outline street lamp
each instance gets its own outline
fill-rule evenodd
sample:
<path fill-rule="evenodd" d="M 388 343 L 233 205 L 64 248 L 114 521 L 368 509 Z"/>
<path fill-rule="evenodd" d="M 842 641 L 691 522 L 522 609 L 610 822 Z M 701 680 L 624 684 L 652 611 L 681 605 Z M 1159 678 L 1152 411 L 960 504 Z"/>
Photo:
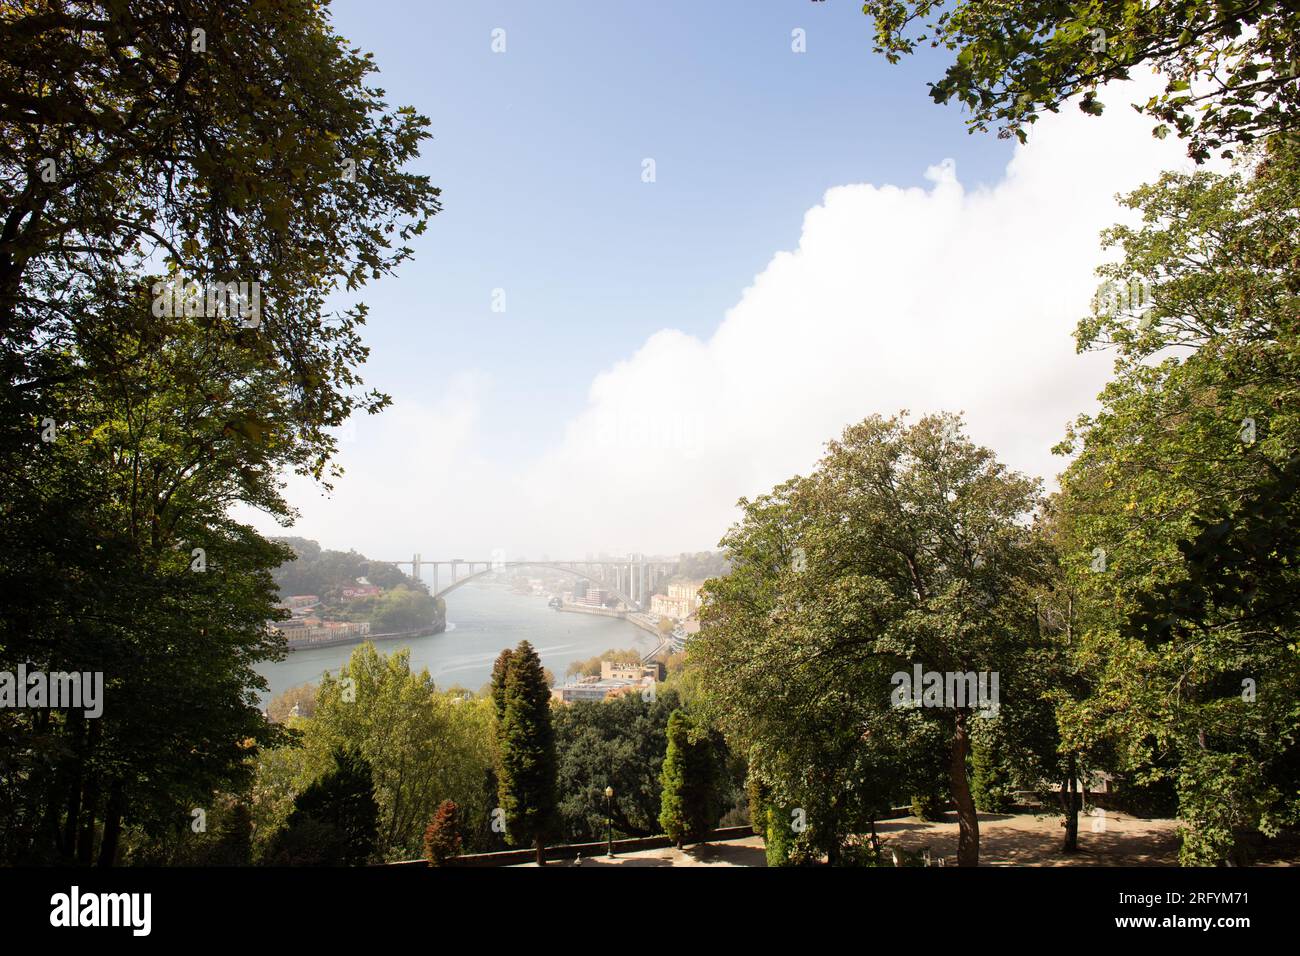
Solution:
<path fill-rule="evenodd" d="M 607 786 L 605 790 L 607 817 L 607 854 L 608 858 L 614 858 L 612 834 L 612 799 L 614 795 L 614 790 L 611 786 Z"/>

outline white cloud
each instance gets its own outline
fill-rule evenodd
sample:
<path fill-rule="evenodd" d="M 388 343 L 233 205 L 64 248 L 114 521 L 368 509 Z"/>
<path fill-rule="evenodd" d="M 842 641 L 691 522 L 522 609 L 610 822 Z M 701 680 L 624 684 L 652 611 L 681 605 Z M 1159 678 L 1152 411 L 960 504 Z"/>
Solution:
<path fill-rule="evenodd" d="M 1113 196 L 1157 177 L 1162 169 L 1188 166 L 1181 142 L 1152 139 L 1149 120 L 1120 105 L 1114 90 L 1105 116 L 1092 119 L 1070 108 L 1040 120 L 995 187 L 967 191 L 950 160 L 929 168 L 925 190 L 863 184 L 835 187 L 805 217 L 797 249 L 776 254 L 707 342 L 669 330 L 655 334 L 635 356 L 596 378 L 589 407 L 562 444 L 532 471 L 537 507 L 546 507 L 563 539 L 654 551 L 712 546 L 736 515 L 733 503 L 815 466 L 824 442 L 872 412 L 964 410 L 970 434 L 1014 468 L 1052 480 L 1063 463 L 1049 452 L 1068 420 L 1089 407 L 1110 372 L 1110 356 L 1075 354 L 1071 332 L 1095 290 L 1100 230 L 1122 217 Z M 649 433 L 652 420 L 684 421 L 699 444 L 686 450 L 669 447 L 619 457 L 585 445 L 605 420 L 618 421 L 624 434 Z M 581 496 L 556 493 L 583 475 Z"/>
<path fill-rule="evenodd" d="M 1099 231 L 1122 217 L 1113 197 L 1186 162 L 1181 142 L 1152 139 L 1149 120 L 1122 106 L 1113 90 L 1105 117 L 1090 119 L 1070 107 L 1039 120 L 994 187 L 968 191 L 950 160 L 930 167 L 926 189 L 860 184 L 835 187 L 805 217 L 797 249 L 777 252 L 706 341 L 667 328 L 650 337 L 634 355 L 595 376 L 585 408 L 556 447 L 506 478 L 474 458 L 472 395 L 426 410 L 396 407 L 379 427 L 377 462 L 355 465 L 328 509 L 304 506 L 303 533 L 377 553 L 431 540 L 483 551 L 504 545 L 512 554 L 639 550 L 654 554 L 712 547 L 736 516 L 734 503 L 814 466 L 825 442 L 870 413 L 964 411 L 972 438 L 995 449 L 1010 467 L 1051 479 L 1062 465 L 1050 452 L 1068 420 L 1089 407 L 1110 372 L 1108 355 L 1075 355 L 1071 333 L 1095 289 Z M 410 509 L 418 501 L 455 501 L 455 508 Z"/>
<path fill-rule="evenodd" d="M 337 435 L 340 447 L 336 460 L 345 473 L 333 481 L 334 491 L 326 495 L 313 481 L 297 476 L 289 477 L 283 494 L 302 516 L 293 528 L 286 530 L 261 515 L 242 510 L 235 514 L 269 535 L 301 535 L 338 549 L 353 549 L 382 560 L 408 559 L 413 551 L 447 542 L 460 530 L 461 500 L 470 512 L 505 490 L 504 479 L 475 452 L 481 394 L 487 386 L 482 376 L 466 373 L 449 378 L 441 401 L 430 407 L 410 400 L 398 400 L 379 416 L 355 416 Z M 442 559 L 461 555 L 441 554 Z"/>

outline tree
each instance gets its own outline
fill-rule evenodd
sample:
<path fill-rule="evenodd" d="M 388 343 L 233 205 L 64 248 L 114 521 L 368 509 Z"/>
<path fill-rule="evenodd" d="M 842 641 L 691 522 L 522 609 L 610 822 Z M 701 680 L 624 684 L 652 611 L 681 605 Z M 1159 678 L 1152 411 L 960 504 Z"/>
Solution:
<path fill-rule="evenodd" d="M 271 539 L 293 549 L 295 557 L 275 569 L 273 575 L 281 595 L 312 594 L 323 596 L 332 589 L 353 586 L 358 577 L 364 577 L 372 584 L 384 589 L 413 584 L 414 580 L 395 565 L 370 559 L 355 551 L 345 552 L 321 548 L 317 542 L 305 538 L 288 536 Z"/>
<path fill-rule="evenodd" d="M 718 796 L 718 762 L 713 742 L 706 726 L 681 710 L 675 710 L 669 717 L 666 730 L 667 748 L 661 771 L 661 808 L 658 822 L 680 850 L 684 843 L 701 841 L 715 826 L 721 815 Z"/>
<path fill-rule="evenodd" d="M 912 815 L 924 821 L 935 822 L 944 820 L 952 798 L 950 746 L 949 742 L 950 732 L 945 722 L 925 716 L 922 711 L 915 715 L 911 732 L 906 736 L 908 759 L 900 777 L 907 783 L 911 797 L 910 804 Z"/>
<path fill-rule="evenodd" d="M 504 814 L 507 838 L 516 846 L 535 844 L 538 865 L 544 865 L 544 845 L 556 823 L 556 757 L 551 715 L 550 692 L 540 660 L 530 643 L 524 639 L 513 651 L 503 651 L 494 667 L 492 695 L 497 709 L 497 735 L 499 751 L 499 801 Z"/>
<path fill-rule="evenodd" d="M 252 842 L 253 820 L 249 806 L 243 801 L 236 801 L 224 820 L 218 832 L 212 860 L 219 865 L 246 866 L 252 862 Z"/>
<path fill-rule="evenodd" d="M 309 718 L 314 715 L 318 690 L 317 684 L 305 683 L 287 689 L 274 697 L 267 706 L 268 718 L 277 723 L 286 723 L 292 716 Z"/>
<path fill-rule="evenodd" d="M 678 694 L 667 690 L 648 701 L 638 694 L 627 694 L 608 701 L 575 703 L 555 709 L 553 718 L 557 758 L 558 815 L 565 839 L 573 843 L 603 838 L 606 824 L 605 788 L 612 785 L 616 795 L 609 809 L 615 829 L 630 836 L 651 836 L 659 832 L 660 773 L 667 747 L 666 729 L 670 714 L 681 704 Z"/>
<path fill-rule="evenodd" d="M 401 168 L 417 151 L 429 121 L 407 108 L 388 113 L 380 91 L 364 84 L 377 65 L 333 32 L 325 9 L 299 0 L 271 5 L 193 1 L 181 7 L 160 0 L 133 0 L 108 7 L 89 1 L 56 7 L 9 7 L 0 22 L 5 130 L 0 153 L 6 226 L 0 233 L 0 335 L 6 342 L 45 339 L 72 315 L 41 281 L 54 274 L 81 274 L 103 261 L 143 262 L 157 249 L 189 276 L 262 278 L 276 293 L 276 303 L 263 301 L 270 336 L 301 377 L 305 401 L 328 400 L 335 384 L 350 384 L 349 363 L 321 362 L 336 348 L 342 356 L 356 348 L 352 318 L 329 336 L 319 323 L 325 276 L 356 287 L 410 256 L 409 248 L 390 249 L 391 237 L 406 241 L 438 210 L 437 189 Z"/>
<path fill-rule="evenodd" d="M 1079 347 L 1111 349 L 1116 355 L 1116 377 L 1101 395 L 1101 412 L 1078 420 L 1061 449 L 1079 452 L 1062 479 L 1061 507 L 1074 527 L 1074 545 L 1062 559 L 1086 608 L 1080 652 L 1100 662 L 1095 686 L 1087 698 L 1063 709 L 1066 729 L 1079 736 L 1100 729 L 1116 748 L 1120 765 L 1141 783 L 1174 782 L 1185 826 L 1182 859 L 1193 864 L 1240 861 L 1242 835 L 1251 830 L 1271 834 L 1298 817 L 1295 699 L 1300 675 L 1293 651 L 1296 535 L 1295 459 L 1300 446 L 1300 410 L 1296 402 L 1297 258 L 1300 254 L 1300 147 L 1281 137 L 1257 154 L 1254 174 L 1169 174 L 1126 197 L 1125 204 L 1142 212 L 1142 225 L 1112 229 L 1105 236 L 1124 256 L 1099 272 L 1112 282 L 1134 277 L 1147 288 L 1143 310 L 1102 308 L 1078 326 Z"/>
<path fill-rule="evenodd" d="M 325 314 L 326 296 L 339 284 L 355 289 L 411 255 L 403 244 L 437 211 L 437 194 L 426 178 L 401 171 L 425 137 L 427 121 L 410 110 L 391 111 L 365 80 L 375 64 L 332 32 L 325 9 L 299 0 L 267 4 L 128 2 L 7 5 L 0 15 L 0 508 L 0 584 L 17 596 L 0 610 L 2 657 L 56 670 L 104 673 L 110 708 L 94 721 L 45 711 L 19 715 L 0 733 L 0 853 L 5 861 L 69 861 L 113 863 L 124 837 L 164 840 L 191 808 L 248 786 L 251 753 L 281 738 L 260 716 L 258 664 L 283 652 L 264 624 L 277 616 L 270 571 L 290 555 L 228 516 L 241 502 L 285 520 L 292 512 L 278 490 L 283 470 L 325 479 L 335 445 L 330 431 L 356 410 L 379 411 L 387 397 L 361 391 L 363 304 L 336 317 Z M 166 291 L 192 292 L 178 308 Z M 339 175 L 347 160 L 356 160 L 356 177 Z M 234 300 L 217 289 L 235 282 Z"/>
<path fill-rule="evenodd" d="M 455 801 L 463 820 L 488 820 L 494 805 L 486 801 L 481 784 L 493 761 L 491 705 L 484 699 L 467 699 L 440 691 L 426 670 L 411 671 L 408 648 L 383 656 L 369 643 L 358 646 L 338 675 L 328 675 L 321 681 L 315 716 L 302 727 L 305 758 L 300 774 L 308 776 L 330 763 L 330 754 L 340 747 L 351 748 L 364 756 L 372 768 L 375 798 L 379 809 L 378 848 L 384 860 L 418 858 L 425 828 L 445 799 Z"/>
<path fill-rule="evenodd" d="M 611 649 L 585 660 L 579 660 L 571 661 L 566 669 L 566 676 L 599 676 L 601 672 L 601 666 L 603 661 L 622 663 L 640 664 L 643 653 L 633 648 L 619 650 Z"/>
<path fill-rule="evenodd" d="M 314 782 L 296 798 L 293 811 L 269 856 L 270 862 L 281 865 L 363 865 L 375 852 L 378 827 L 378 806 L 374 799 L 372 778 L 369 763 L 354 751 L 339 748 L 332 754 L 336 766 Z"/>
<path fill-rule="evenodd" d="M 1026 129 L 1044 109 L 1055 112 L 1065 100 L 1080 92 L 1079 107 L 1088 114 L 1102 113 L 1097 89 L 1110 80 L 1125 79 L 1138 67 L 1150 67 L 1165 80 L 1165 89 L 1141 107 L 1157 122 L 1153 134 L 1163 138 L 1171 130 L 1188 140 L 1190 155 L 1201 162 L 1217 150 L 1232 156 L 1233 148 L 1300 126 L 1300 29 L 1290 0 L 1218 0 L 1214 2 L 1151 3 L 1146 0 L 1028 0 L 1012 4 L 970 0 L 867 0 L 863 11 L 874 19 L 877 50 L 894 63 L 924 42 L 957 52 L 956 60 L 929 89 L 937 104 L 956 100 L 971 111 L 971 128 L 983 130 L 996 123 L 1000 134 L 1026 138 Z"/>
<path fill-rule="evenodd" d="M 417 629 L 445 622 L 445 604 L 442 599 L 430 596 L 421 584 L 416 586 L 402 585 L 388 591 L 379 598 L 372 619 L 372 628 L 375 633 L 391 633 Z"/>
<path fill-rule="evenodd" d="M 766 862 L 767 867 L 783 867 L 792 865 L 795 850 L 793 832 L 791 828 L 792 812 L 788 813 L 781 808 L 769 804 L 763 806 L 763 819 L 766 824 L 763 830 Z"/>
<path fill-rule="evenodd" d="M 994 721 L 978 724 L 972 736 L 971 761 L 971 789 L 977 810 L 990 813 L 1003 813 L 1013 808 L 1015 796 L 1014 782 L 1005 751 L 1004 743 Z"/>
<path fill-rule="evenodd" d="M 1013 666 L 1026 651 L 1034 624 L 1023 593 L 1043 572 L 1045 560 L 1026 523 L 1038 501 L 1037 482 L 1007 471 L 990 452 L 965 439 L 956 415 L 930 415 L 909 426 L 903 418 L 871 418 L 846 430 L 809 477 L 791 479 L 754 502 L 742 500 L 743 518 L 724 540 L 733 563 L 730 575 L 707 582 L 701 634 L 691 649 L 702 673 L 707 707 L 731 739 L 749 748 L 756 765 L 784 801 L 807 810 L 809 833 L 834 862 L 840 846 L 869 823 L 890 794 L 867 781 L 905 777 L 907 746 L 931 719 L 943 727 L 949 783 L 960 821 L 959 860 L 969 866 L 978 861 L 978 823 L 967 776 L 970 724 L 978 708 L 968 699 L 928 708 L 924 721 L 907 715 L 914 709 L 896 705 L 889 685 L 916 666 L 945 675 L 990 675 Z M 1013 698 L 1017 688 L 1002 684 L 1002 695 Z"/>
<path fill-rule="evenodd" d="M 458 808 L 454 801 L 444 800 L 439 806 L 437 812 L 425 831 L 424 839 L 425 857 L 433 866 L 439 866 L 452 857 L 459 855 L 461 851 L 461 841 Z"/>

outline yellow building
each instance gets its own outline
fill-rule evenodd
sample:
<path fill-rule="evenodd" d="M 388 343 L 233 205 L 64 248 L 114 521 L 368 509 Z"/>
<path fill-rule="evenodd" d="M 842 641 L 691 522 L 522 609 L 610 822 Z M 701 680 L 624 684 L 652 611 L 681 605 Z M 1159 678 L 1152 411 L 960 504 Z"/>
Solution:
<path fill-rule="evenodd" d="M 695 616 L 700 607 L 699 594 L 703 582 L 691 582 L 683 584 L 669 584 L 666 595 L 655 595 L 651 597 L 650 613 L 680 621 Z"/>

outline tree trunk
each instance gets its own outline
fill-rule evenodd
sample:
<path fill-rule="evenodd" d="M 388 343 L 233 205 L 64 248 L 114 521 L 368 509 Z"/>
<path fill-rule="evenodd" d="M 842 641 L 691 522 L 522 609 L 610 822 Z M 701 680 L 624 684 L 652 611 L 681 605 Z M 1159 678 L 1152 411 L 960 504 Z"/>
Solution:
<path fill-rule="evenodd" d="M 1077 757 L 1073 753 L 1069 756 L 1067 768 L 1068 778 L 1064 795 L 1067 801 L 1065 809 L 1065 837 L 1063 847 L 1063 853 L 1075 853 L 1078 849 L 1078 824 L 1079 812 Z"/>
<path fill-rule="evenodd" d="M 112 867 L 115 863 L 120 832 L 122 815 L 124 808 L 124 796 L 121 781 L 114 781 L 111 786 L 105 814 L 103 836 L 97 864 L 100 867 Z"/>
<path fill-rule="evenodd" d="M 953 797 L 957 810 L 959 823 L 958 866 L 977 866 L 979 857 L 979 837 L 977 812 L 968 781 L 966 763 L 970 745 L 967 729 L 967 711 L 958 709 L 955 718 L 955 731 L 951 750 L 950 781 Z"/>
<path fill-rule="evenodd" d="M 82 800 L 83 773 L 87 758 L 87 748 L 85 740 L 85 719 L 81 711 L 73 710 L 68 715 L 69 736 L 73 742 L 74 755 L 66 762 L 70 765 L 66 778 L 66 795 L 64 823 L 59 847 L 60 855 L 67 864 L 75 861 L 77 828 L 81 812 Z"/>
<path fill-rule="evenodd" d="M 95 838 L 97 829 L 96 824 L 99 802 L 99 783 L 96 777 L 92 776 L 87 786 L 82 809 L 82 822 L 78 838 L 76 854 L 78 863 L 87 867 L 92 863 Z"/>
<path fill-rule="evenodd" d="M 536 862 L 538 866 L 544 866 L 545 864 L 544 842 L 542 837 L 538 836 L 536 842 Z"/>
<path fill-rule="evenodd" d="M 76 853 L 78 863 L 88 866 L 92 863 L 96 829 L 96 819 L 99 809 L 101 788 L 99 775 L 93 771 L 88 774 L 88 778 L 82 800 L 82 816 L 83 820 L 78 838 Z M 97 747 L 99 735 L 98 721 L 89 721 L 86 736 L 86 747 L 87 763 L 91 760 Z"/>

